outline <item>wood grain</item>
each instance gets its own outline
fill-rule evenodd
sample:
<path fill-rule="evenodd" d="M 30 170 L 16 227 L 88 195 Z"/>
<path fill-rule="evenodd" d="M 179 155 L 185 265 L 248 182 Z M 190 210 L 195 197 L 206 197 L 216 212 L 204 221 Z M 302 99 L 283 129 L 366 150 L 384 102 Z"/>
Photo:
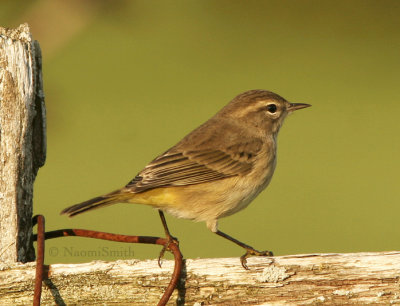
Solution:
<path fill-rule="evenodd" d="M 179 288 L 174 292 L 169 304 L 208 305 L 256 305 L 260 304 L 289 305 L 325 304 L 329 305 L 400 304 L 400 252 L 386 252 L 370 253 L 330 254 L 310 254 L 263 258 L 249 258 L 249 271 L 244 270 L 241 266 L 238 258 L 196 259 L 187 259 Z M 113 304 L 133 304 L 152 305 L 157 303 L 169 281 L 173 266 L 173 261 L 164 261 L 161 269 L 155 260 L 140 261 L 136 260 L 122 260 L 114 262 L 97 261 L 83 264 L 54 264 L 49 269 L 49 279 L 45 281 L 42 298 L 42 305 L 68 304 L 91 305 L 100 303 Z M 19 305 L 28 304 L 32 301 L 35 263 L 0 266 L 0 305 Z"/>

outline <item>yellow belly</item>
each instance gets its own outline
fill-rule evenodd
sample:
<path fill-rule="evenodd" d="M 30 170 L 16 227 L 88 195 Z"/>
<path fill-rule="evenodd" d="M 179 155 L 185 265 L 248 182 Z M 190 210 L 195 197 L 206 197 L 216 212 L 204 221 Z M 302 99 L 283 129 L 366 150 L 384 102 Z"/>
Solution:
<path fill-rule="evenodd" d="M 193 219 L 199 221 L 207 221 L 211 219 L 216 219 L 227 216 L 244 208 L 250 203 L 253 198 L 253 194 L 258 193 L 255 186 L 251 186 L 238 176 L 225 179 L 201 184 L 175 187 L 156 188 L 151 190 L 135 194 L 131 194 L 127 202 L 148 205 L 158 208 L 176 217 L 180 218 Z"/>
<path fill-rule="evenodd" d="M 127 201 L 131 203 L 141 204 L 145 204 L 154 206 L 158 207 L 169 206 L 177 205 L 177 195 L 174 189 L 178 187 L 169 187 L 167 188 L 158 188 L 143 192 L 134 194 L 132 194 L 132 197 Z"/>

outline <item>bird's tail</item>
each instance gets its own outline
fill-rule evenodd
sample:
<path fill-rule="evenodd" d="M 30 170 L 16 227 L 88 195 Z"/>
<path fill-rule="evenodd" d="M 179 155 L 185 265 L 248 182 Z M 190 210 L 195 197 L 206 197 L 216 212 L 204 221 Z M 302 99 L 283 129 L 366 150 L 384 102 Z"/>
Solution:
<path fill-rule="evenodd" d="M 118 190 L 102 196 L 96 197 L 78 204 L 68 207 L 61 211 L 61 214 L 65 214 L 71 217 L 82 213 L 90 210 L 102 207 L 113 204 L 118 203 L 124 202 L 132 196 L 126 193 L 120 191 L 122 190 Z"/>

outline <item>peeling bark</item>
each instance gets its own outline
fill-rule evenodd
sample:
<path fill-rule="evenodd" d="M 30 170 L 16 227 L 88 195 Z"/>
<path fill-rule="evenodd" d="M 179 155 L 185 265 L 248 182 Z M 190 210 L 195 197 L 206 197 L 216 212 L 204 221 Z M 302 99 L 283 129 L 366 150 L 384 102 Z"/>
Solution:
<path fill-rule="evenodd" d="M 330 305 L 400 304 L 400 252 L 383 252 L 377 253 L 327 254 L 294 255 L 269 258 L 252 258 L 248 260 L 250 270 L 243 269 L 238 258 L 196 259 L 187 259 L 180 283 L 171 298 L 169 304 L 208 305 L 256 305 L 260 304 L 291 305 L 325 304 Z M 62 305 L 129 304 L 156 305 L 169 281 L 173 268 L 173 261 L 164 261 L 161 270 L 155 261 L 121 260 L 114 262 L 99 261 L 81 264 L 54 264 L 49 267 L 48 279 L 44 281 L 42 299 L 42 305 Z M 33 296 L 33 288 L 35 263 L 0 266 L 0 305 L 23 305 L 31 303 Z"/>
<path fill-rule="evenodd" d="M 0 28 L 0 262 L 7 263 L 32 261 L 35 257 L 32 241 L 32 209 L 33 183 L 39 168 L 44 164 L 46 151 L 45 120 L 45 111 L 41 72 L 41 54 L 39 44 L 32 39 L 27 23 L 15 29 Z"/>

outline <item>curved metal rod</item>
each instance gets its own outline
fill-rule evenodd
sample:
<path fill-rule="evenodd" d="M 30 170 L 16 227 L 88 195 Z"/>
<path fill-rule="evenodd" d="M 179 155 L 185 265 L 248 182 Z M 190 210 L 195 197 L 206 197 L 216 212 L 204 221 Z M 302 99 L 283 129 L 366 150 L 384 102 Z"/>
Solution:
<path fill-rule="evenodd" d="M 45 236 L 45 217 L 41 215 L 37 215 L 33 217 L 32 223 L 33 221 L 33 226 L 37 224 L 38 228 L 37 230 L 38 234 L 33 236 L 37 236 L 35 240 L 37 240 L 37 247 L 36 268 L 35 283 L 34 287 L 34 291 L 33 306 L 39 306 L 40 304 L 42 288 L 42 283 L 44 275 L 44 256 L 45 242 L 44 244 Z"/>
<path fill-rule="evenodd" d="M 174 269 L 173 273 L 172 274 L 171 280 L 165 291 L 158 304 L 159 306 L 163 306 L 166 305 L 170 298 L 174 290 L 177 286 L 179 280 L 183 265 L 182 254 L 177 244 L 173 242 L 167 242 L 170 243 L 168 249 L 173 253 L 175 262 Z"/>
<path fill-rule="evenodd" d="M 62 229 L 44 233 L 44 239 L 50 239 L 69 236 L 75 236 L 99 239 L 119 242 L 132 243 L 136 243 L 155 244 L 164 246 L 168 245 L 168 249 L 173 253 L 175 261 L 174 271 L 173 271 L 171 280 L 158 304 L 161 306 L 166 305 L 178 283 L 181 271 L 183 265 L 182 254 L 177 244 L 165 238 L 149 236 L 136 236 L 124 235 L 80 229 Z M 39 240 L 39 230 L 38 235 L 34 235 L 34 240 Z M 39 246 L 38 251 L 39 253 Z"/>

